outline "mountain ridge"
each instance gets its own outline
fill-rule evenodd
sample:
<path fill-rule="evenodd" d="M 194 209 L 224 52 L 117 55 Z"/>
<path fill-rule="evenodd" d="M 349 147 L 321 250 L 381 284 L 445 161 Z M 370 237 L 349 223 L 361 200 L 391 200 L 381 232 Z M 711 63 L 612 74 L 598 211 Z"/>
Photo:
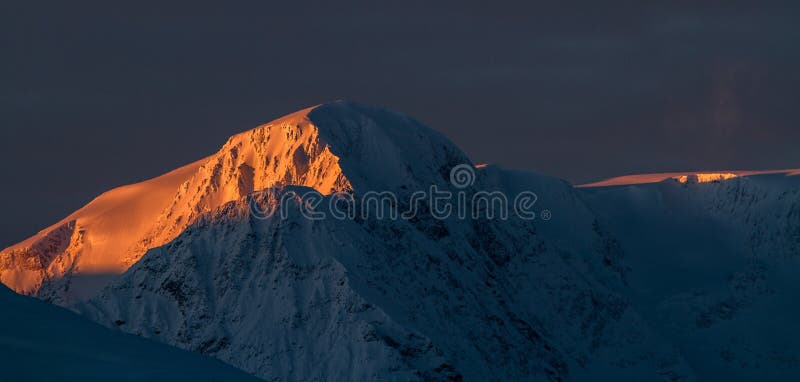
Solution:
<path fill-rule="evenodd" d="M 792 169 L 762 170 L 735 170 L 713 171 L 696 171 L 652 173 L 636 174 L 618 176 L 597 181 L 578 185 L 575 187 L 585 188 L 600 187 L 621 186 L 654 183 L 670 180 L 670 179 L 685 183 L 689 177 L 693 177 L 698 178 L 705 182 L 710 182 L 724 180 L 734 177 L 746 177 L 764 175 L 784 175 L 788 177 L 796 176 L 800 175 L 800 168 Z"/>

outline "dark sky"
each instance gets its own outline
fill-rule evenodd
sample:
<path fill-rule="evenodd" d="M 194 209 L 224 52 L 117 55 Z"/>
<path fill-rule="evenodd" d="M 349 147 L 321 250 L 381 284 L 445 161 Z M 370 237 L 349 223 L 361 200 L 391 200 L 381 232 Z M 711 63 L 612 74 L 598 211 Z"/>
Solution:
<path fill-rule="evenodd" d="M 0 175 L 0 248 L 16 242 L 65 216 L 108 188 L 149 178 L 212 153 L 233 134 L 301 108 L 329 100 L 346 99 L 383 106 L 409 114 L 446 134 L 478 162 L 489 162 L 556 175 L 577 183 L 622 174 L 658 171 L 800 167 L 800 115 L 800 53 L 799 2 L 706 3 L 678 2 L 668 5 L 615 4 L 562 6 L 533 2 L 362 2 L 330 1 L 314 3 L 286 1 L 230 2 L 132 2 L 4 1 L 0 7 Z"/>

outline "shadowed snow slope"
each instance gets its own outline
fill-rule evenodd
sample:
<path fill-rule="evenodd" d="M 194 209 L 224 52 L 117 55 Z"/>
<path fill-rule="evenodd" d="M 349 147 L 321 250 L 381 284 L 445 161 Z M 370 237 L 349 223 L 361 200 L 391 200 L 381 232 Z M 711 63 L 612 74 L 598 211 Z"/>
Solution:
<path fill-rule="evenodd" d="M 256 381 L 256 379 L 219 361 L 105 328 L 69 311 L 26 296 L 20 296 L 0 284 L 0 381 L 202 381 Z"/>
<path fill-rule="evenodd" d="M 800 375 L 800 337 L 796 336 L 800 314 L 796 302 L 800 297 L 797 276 L 800 271 L 800 177 L 775 172 L 738 177 L 706 183 L 682 183 L 673 179 L 657 183 L 607 187 L 581 188 L 581 195 L 595 213 L 603 226 L 619 240 L 620 246 L 628 255 L 630 296 L 648 322 L 676 345 L 698 374 L 706 380 L 797 380 Z"/>

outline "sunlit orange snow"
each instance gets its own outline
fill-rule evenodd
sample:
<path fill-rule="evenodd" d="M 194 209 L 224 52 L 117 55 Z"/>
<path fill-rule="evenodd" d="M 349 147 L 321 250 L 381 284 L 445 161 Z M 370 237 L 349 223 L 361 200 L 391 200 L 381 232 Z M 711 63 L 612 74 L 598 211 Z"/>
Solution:
<path fill-rule="evenodd" d="M 321 139 L 317 128 L 307 119 L 308 108 L 230 138 L 216 154 L 151 180 L 115 189 L 101 195 L 85 206 L 51 227 L 24 241 L 0 252 L 0 281 L 20 293 L 36 294 L 44 279 L 57 279 L 69 273 L 83 275 L 122 273 L 149 249 L 162 245 L 173 239 L 200 215 L 257 190 L 288 184 L 311 187 L 324 194 L 351 187 L 338 164 L 339 158 L 330 151 L 328 144 Z M 74 288 L 69 293 L 78 294 L 89 292 Z"/>
<path fill-rule="evenodd" d="M 758 175 L 777 174 L 784 174 L 787 176 L 795 176 L 800 175 L 800 169 L 784 169 L 780 170 L 744 171 L 697 172 L 682 172 L 660 173 L 630 175 L 611 178 L 605 180 L 576 186 L 579 187 L 597 187 L 614 186 L 655 183 L 669 179 L 673 179 L 682 183 L 705 183 L 717 181 L 722 181 L 737 177 L 742 177 Z"/>

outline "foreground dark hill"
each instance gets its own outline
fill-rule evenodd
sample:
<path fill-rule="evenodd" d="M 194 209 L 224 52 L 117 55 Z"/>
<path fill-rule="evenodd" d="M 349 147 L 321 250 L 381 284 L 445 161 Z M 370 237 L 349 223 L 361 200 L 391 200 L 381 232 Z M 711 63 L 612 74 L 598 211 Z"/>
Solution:
<path fill-rule="evenodd" d="M 105 328 L 69 311 L 30 297 L 18 295 L 0 284 L 0 381 L 209 381 L 256 381 L 257 379 L 215 360 Z"/>

